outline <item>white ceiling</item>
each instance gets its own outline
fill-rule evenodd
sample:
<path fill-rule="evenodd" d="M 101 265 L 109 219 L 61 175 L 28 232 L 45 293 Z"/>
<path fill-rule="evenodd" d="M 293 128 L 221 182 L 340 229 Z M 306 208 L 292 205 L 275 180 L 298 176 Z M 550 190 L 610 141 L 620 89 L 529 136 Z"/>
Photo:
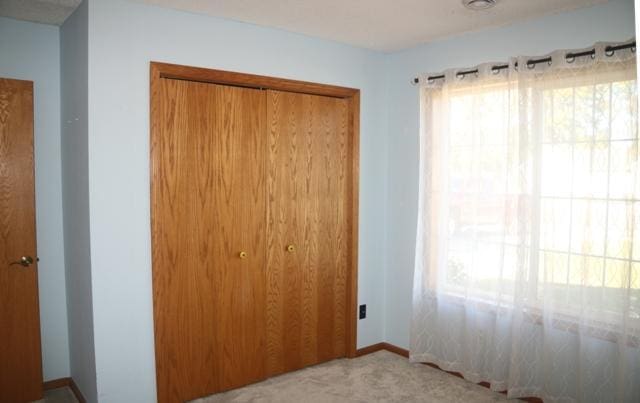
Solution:
<path fill-rule="evenodd" d="M 394 51 L 449 36 L 493 26 L 505 25 L 517 21 L 606 2 L 609 0 L 499 0 L 494 8 L 483 11 L 472 11 L 463 7 L 461 0 L 136 0 L 151 4 L 266 26 L 382 51 Z"/>
<path fill-rule="evenodd" d="M 150 4 L 230 19 L 280 29 L 381 51 L 394 51 L 442 38 L 484 28 L 509 24 L 517 21 L 606 2 L 609 0 L 497 0 L 498 4 L 494 8 L 483 11 L 471 11 L 463 7 L 460 0 L 132 0 Z M 0 0 L 0 15 L 24 20 L 61 25 L 82 0 Z"/>
<path fill-rule="evenodd" d="M 81 2 L 81 0 L 0 0 L 0 16 L 23 20 L 55 25 L 61 25 L 64 21 L 75 9 Z"/>

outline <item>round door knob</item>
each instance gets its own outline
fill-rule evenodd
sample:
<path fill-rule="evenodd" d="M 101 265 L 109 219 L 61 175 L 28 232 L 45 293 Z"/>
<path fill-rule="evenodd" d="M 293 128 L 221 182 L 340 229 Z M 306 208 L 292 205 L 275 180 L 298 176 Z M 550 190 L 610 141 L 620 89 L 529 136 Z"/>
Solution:
<path fill-rule="evenodd" d="M 245 251 L 241 251 L 240 253 L 239 251 L 239 258 L 241 259 L 245 259 L 247 257 L 247 253 Z"/>
<path fill-rule="evenodd" d="M 288 245 L 286 249 L 287 249 L 288 252 L 291 252 L 295 251 L 295 246 L 291 244 L 289 245 Z"/>

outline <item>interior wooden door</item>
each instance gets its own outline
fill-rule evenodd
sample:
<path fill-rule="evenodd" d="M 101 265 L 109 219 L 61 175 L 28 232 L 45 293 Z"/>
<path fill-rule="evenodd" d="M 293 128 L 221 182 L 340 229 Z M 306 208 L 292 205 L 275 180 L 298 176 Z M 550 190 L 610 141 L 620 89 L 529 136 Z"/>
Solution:
<path fill-rule="evenodd" d="M 268 204 L 267 239 L 267 368 L 269 376 L 344 356 L 346 352 L 346 328 L 349 318 L 347 306 L 351 227 L 351 156 L 352 144 L 349 134 L 349 104 L 347 99 L 269 90 L 267 97 L 267 111 L 269 130 L 269 159 L 267 179 Z"/>
<path fill-rule="evenodd" d="M 181 402 L 257 381 L 266 376 L 265 287 L 264 265 L 266 257 L 265 233 L 266 199 L 265 189 L 266 108 L 264 91 L 174 79 L 158 79 L 152 109 L 152 213 L 152 245 L 155 334 L 158 401 L 163 402 Z"/>
<path fill-rule="evenodd" d="M 27 81 L 0 79 L 0 402 L 25 402 L 40 399 L 42 395 L 42 371 L 38 295 L 36 245 L 33 142 L 33 83 Z"/>

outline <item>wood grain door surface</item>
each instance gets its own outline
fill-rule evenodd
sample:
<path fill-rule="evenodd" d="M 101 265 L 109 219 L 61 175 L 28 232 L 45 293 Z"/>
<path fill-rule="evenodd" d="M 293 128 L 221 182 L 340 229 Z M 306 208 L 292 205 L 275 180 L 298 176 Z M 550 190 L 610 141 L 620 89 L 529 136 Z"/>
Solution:
<path fill-rule="evenodd" d="M 269 90 L 267 94 L 267 111 L 269 130 L 269 159 L 267 179 L 268 188 L 267 255 L 267 370 L 270 376 L 344 356 L 346 352 L 347 296 L 347 273 L 349 261 L 349 170 L 348 101 L 340 98 Z"/>
<path fill-rule="evenodd" d="M 152 247 L 157 384 L 159 402 L 180 402 L 245 385 L 273 375 L 347 355 L 348 275 L 351 253 L 351 172 L 348 101 L 341 98 L 229 86 L 183 80 L 160 78 L 152 109 Z"/>
<path fill-rule="evenodd" d="M 159 108 L 153 112 L 156 136 L 152 137 L 152 195 L 153 276 L 158 394 L 159 402 L 184 401 L 254 382 L 265 377 L 265 277 L 264 264 L 266 257 L 265 234 L 266 198 L 264 150 L 266 146 L 265 97 L 260 90 L 178 80 L 161 79 Z"/>
<path fill-rule="evenodd" d="M 40 399 L 42 395 L 42 376 L 36 250 L 33 141 L 33 83 L 27 81 L 0 79 L 0 402 L 24 402 Z M 34 262 L 26 267 L 18 263 L 23 256 L 33 258 Z"/>

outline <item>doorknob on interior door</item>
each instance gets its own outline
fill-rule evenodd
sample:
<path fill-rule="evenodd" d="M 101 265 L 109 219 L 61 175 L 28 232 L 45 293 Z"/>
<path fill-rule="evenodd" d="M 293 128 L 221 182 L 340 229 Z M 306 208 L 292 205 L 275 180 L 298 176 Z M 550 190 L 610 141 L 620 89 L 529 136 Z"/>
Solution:
<path fill-rule="evenodd" d="M 291 244 L 286 247 L 286 249 L 289 253 L 290 251 L 290 253 L 295 251 L 295 246 L 292 244 Z"/>
<path fill-rule="evenodd" d="M 10 265 L 20 265 L 24 267 L 28 267 L 32 264 L 34 263 L 34 259 L 30 256 L 24 256 L 22 257 L 21 257 L 20 261 L 18 261 L 10 263 Z M 37 257 L 36 259 L 39 261 L 39 260 Z"/>
<path fill-rule="evenodd" d="M 244 251 L 239 252 L 239 255 L 238 255 L 240 259 L 246 259 L 247 255 L 248 254 Z"/>

